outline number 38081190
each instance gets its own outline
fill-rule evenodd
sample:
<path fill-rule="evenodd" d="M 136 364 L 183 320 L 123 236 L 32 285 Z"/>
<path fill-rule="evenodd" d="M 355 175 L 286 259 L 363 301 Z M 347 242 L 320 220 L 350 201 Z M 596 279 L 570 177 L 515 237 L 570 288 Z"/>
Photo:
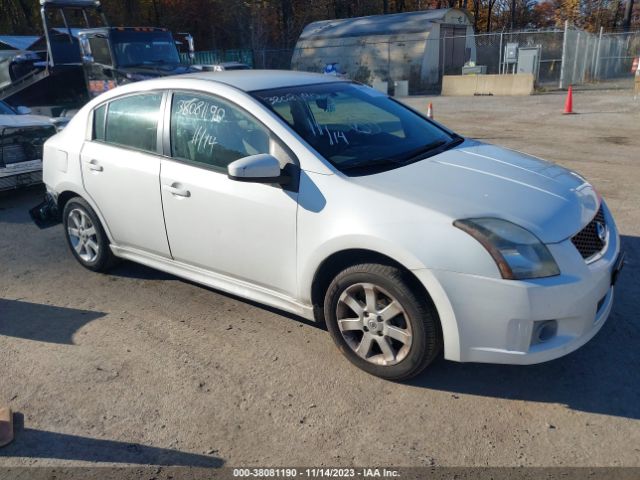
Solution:
<path fill-rule="evenodd" d="M 204 100 L 200 100 L 196 98 L 193 98 L 189 100 L 181 100 L 178 105 L 178 114 L 183 116 L 216 123 L 221 123 L 225 116 L 225 112 L 224 108 Z"/>

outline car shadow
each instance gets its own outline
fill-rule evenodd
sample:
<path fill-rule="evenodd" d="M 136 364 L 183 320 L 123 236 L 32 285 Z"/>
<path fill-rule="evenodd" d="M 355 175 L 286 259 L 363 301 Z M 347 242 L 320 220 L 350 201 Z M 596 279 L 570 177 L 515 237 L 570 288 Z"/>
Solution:
<path fill-rule="evenodd" d="M 168 273 L 127 260 L 121 260 L 118 264 L 108 271 L 108 275 L 131 279 L 150 280 L 178 280 L 178 277 Z"/>
<path fill-rule="evenodd" d="M 104 312 L 77 309 L 40 304 L 18 300 L 0 299 L 0 335 L 8 336 L 43 342 L 74 345 L 73 338 L 74 333 L 86 324 L 98 318 L 105 316 Z"/>
<path fill-rule="evenodd" d="M 562 404 L 573 410 L 636 419 L 640 419 L 640 357 L 637 352 L 640 338 L 640 323 L 637 318 L 640 307 L 640 237 L 623 236 L 622 245 L 627 254 L 627 261 L 616 286 L 614 306 L 611 316 L 598 335 L 583 347 L 563 358 L 542 364 L 527 366 L 496 365 L 449 362 L 441 359 L 433 364 L 423 374 L 407 383 L 413 386 L 449 392 L 505 399 Z"/>
<path fill-rule="evenodd" d="M 43 200 L 45 191 L 44 185 L 37 185 L 14 190 L 0 191 L 0 223 L 28 224 L 33 222 L 29 214 L 29 210 Z"/>
<path fill-rule="evenodd" d="M 23 427 L 23 415 L 17 412 L 14 416 L 14 427 L 15 437 L 12 443 L 0 449 L 0 457 L 17 457 L 37 459 L 54 459 L 78 461 L 163 466 L 174 466 L 220 468 L 225 463 L 220 458 L 213 456 L 196 454 L 170 449 L 147 446 L 135 443 L 98 439 L 28 428 Z"/>
<path fill-rule="evenodd" d="M 148 280 L 174 280 L 189 284 L 195 287 L 207 290 L 213 293 L 253 306 L 262 310 L 282 316 L 306 325 L 315 327 L 322 330 L 326 330 L 326 326 L 322 323 L 315 322 L 295 314 L 229 293 L 186 279 L 180 278 L 168 273 L 163 272 L 144 265 L 129 261 L 123 261 L 107 273 L 113 275 L 125 278 Z"/>

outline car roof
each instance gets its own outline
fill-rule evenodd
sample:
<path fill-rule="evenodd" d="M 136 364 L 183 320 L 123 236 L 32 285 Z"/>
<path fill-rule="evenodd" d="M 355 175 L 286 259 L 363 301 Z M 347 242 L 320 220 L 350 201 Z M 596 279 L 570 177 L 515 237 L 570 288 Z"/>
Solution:
<path fill-rule="evenodd" d="M 247 92 L 262 90 L 322 83 L 330 83 L 344 81 L 334 76 L 313 73 L 281 70 L 230 70 L 232 71 L 212 72 L 204 72 L 181 75 L 178 77 L 165 77 L 174 79 L 181 78 L 188 78 L 223 83 Z"/>

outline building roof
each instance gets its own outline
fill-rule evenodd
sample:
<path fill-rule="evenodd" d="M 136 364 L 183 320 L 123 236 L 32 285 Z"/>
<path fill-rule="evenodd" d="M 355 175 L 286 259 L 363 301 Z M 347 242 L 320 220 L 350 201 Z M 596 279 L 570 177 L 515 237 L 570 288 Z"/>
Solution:
<path fill-rule="evenodd" d="M 421 33 L 427 31 L 429 23 L 442 21 L 447 13 L 454 11 L 460 12 L 460 24 L 468 24 L 468 13 L 462 9 L 437 9 L 393 14 L 379 15 L 342 19 L 326 20 L 314 22 L 307 25 L 300 36 L 299 40 L 340 38 L 362 36 Z"/>
<path fill-rule="evenodd" d="M 4 49 L 8 49 L 27 50 L 34 42 L 38 40 L 39 36 L 20 36 L 0 35 L 0 50 Z"/>

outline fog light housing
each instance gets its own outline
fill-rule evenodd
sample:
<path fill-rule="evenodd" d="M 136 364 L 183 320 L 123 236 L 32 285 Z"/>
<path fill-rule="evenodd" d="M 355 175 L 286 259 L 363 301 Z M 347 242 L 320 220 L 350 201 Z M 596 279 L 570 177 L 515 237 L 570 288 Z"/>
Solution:
<path fill-rule="evenodd" d="M 544 321 L 538 321 L 534 322 L 531 341 L 531 345 L 541 344 L 547 342 L 556 336 L 558 328 L 558 322 L 555 320 L 546 320 Z"/>

